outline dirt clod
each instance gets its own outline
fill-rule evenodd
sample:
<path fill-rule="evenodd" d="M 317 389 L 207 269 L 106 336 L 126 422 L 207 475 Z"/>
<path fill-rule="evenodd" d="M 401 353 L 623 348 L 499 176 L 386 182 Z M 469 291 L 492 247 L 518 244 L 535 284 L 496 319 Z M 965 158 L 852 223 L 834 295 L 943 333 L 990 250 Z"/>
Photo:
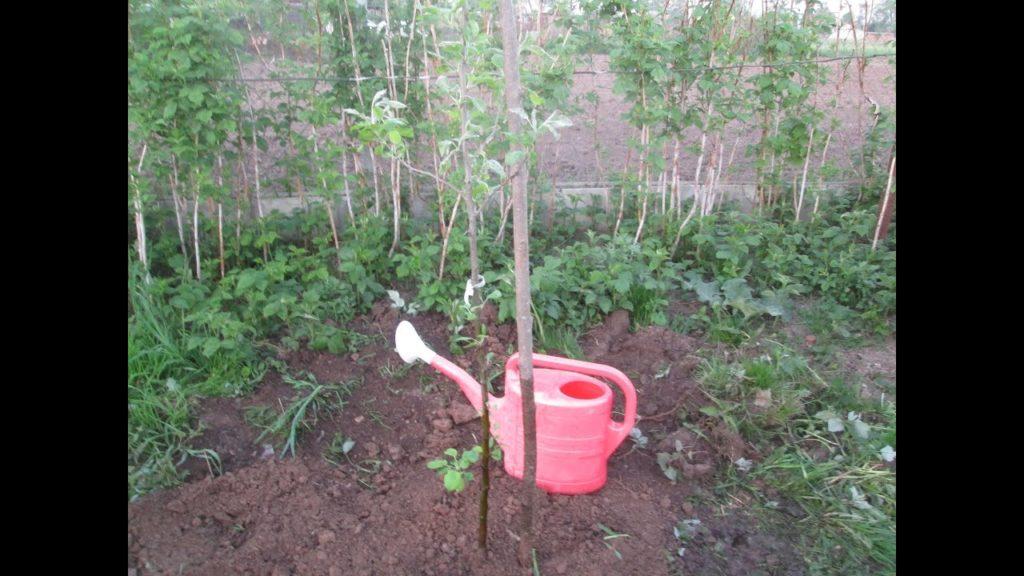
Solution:
<path fill-rule="evenodd" d="M 447 413 L 452 419 L 457 426 L 474 420 L 480 417 L 479 413 L 471 405 L 461 402 L 453 402 L 451 406 L 447 409 Z"/>
<path fill-rule="evenodd" d="M 388 454 L 391 459 L 396 462 L 400 462 L 405 455 L 405 450 L 398 444 L 389 444 L 387 448 Z"/>
<path fill-rule="evenodd" d="M 432 425 L 434 429 L 440 432 L 445 432 L 449 431 L 453 428 L 453 424 L 451 418 L 440 418 L 432 421 Z"/>

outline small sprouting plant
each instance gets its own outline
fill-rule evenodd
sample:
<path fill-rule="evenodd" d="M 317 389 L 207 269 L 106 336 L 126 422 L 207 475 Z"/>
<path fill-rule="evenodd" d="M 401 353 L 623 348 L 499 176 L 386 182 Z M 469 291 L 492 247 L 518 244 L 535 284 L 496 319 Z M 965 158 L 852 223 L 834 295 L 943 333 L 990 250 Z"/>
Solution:
<path fill-rule="evenodd" d="M 473 289 L 477 289 L 481 286 L 474 287 L 467 283 L 467 288 L 464 299 L 451 301 L 449 311 L 450 349 L 456 353 L 460 353 L 467 348 L 477 348 L 482 344 L 487 335 L 487 326 L 479 322 L 479 333 L 467 336 L 462 334 L 463 329 L 474 324 L 484 306 L 488 302 L 499 302 L 503 294 L 498 290 L 491 290 L 484 295 L 481 302 L 475 305 L 470 303 L 470 299 Z"/>
<path fill-rule="evenodd" d="M 329 445 L 324 448 L 323 457 L 327 462 L 335 466 L 343 466 L 342 459 L 355 469 L 357 482 L 364 488 L 373 489 L 372 477 L 381 471 L 382 460 L 369 458 L 357 462 L 351 459 L 350 454 L 356 444 L 355 440 L 337 432 Z"/>
<path fill-rule="evenodd" d="M 420 303 L 412 302 L 406 303 L 406 301 L 401 297 L 399 292 L 395 290 L 387 290 L 387 293 L 391 302 L 391 307 L 399 310 L 414 316 L 421 311 Z"/>
<path fill-rule="evenodd" d="M 479 446 L 474 446 L 473 448 L 462 452 L 461 457 L 455 448 L 448 448 L 444 453 L 449 459 L 436 459 L 427 463 L 427 467 L 438 472 L 439 477 L 442 477 L 445 489 L 450 492 L 461 492 L 465 487 L 467 482 L 473 480 L 473 473 L 468 471 L 469 467 L 479 461 L 483 449 Z"/>
<path fill-rule="evenodd" d="M 699 532 L 702 527 L 700 519 L 695 518 L 683 520 L 673 528 L 674 535 L 681 544 L 677 551 L 678 557 L 685 557 L 686 547 Z"/>
<path fill-rule="evenodd" d="M 185 449 L 185 453 L 191 457 L 203 460 L 206 464 L 210 476 L 218 476 L 223 472 L 222 463 L 219 454 L 211 449 L 208 448 L 204 449 Z M 892 452 L 894 458 L 895 452 Z M 892 449 L 887 446 L 887 448 Z"/>
<path fill-rule="evenodd" d="M 336 433 L 331 442 L 324 450 L 323 457 L 330 463 L 336 465 L 340 465 L 340 456 L 352 463 L 348 455 L 355 446 L 356 442 L 352 439 L 347 437 L 340 433 Z"/>
<path fill-rule="evenodd" d="M 618 559 L 622 560 L 622 554 L 608 541 L 620 538 L 625 538 L 629 537 L 629 534 L 622 533 L 618 533 L 603 524 L 599 523 L 598 522 L 597 527 L 606 534 L 603 538 L 603 542 L 607 548 L 611 550 Z"/>
<path fill-rule="evenodd" d="M 648 439 L 638 427 L 635 427 L 630 430 L 629 436 L 631 440 L 637 447 L 642 448 L 646 447 L 648 443 Z"/>
<path fill-rule="evenodd" d="M 846 425 L 849 425 L 856 437 L 865 440 L 869 438 L 871 434 L 871 426 L 862 420 L 860 414 L 852 411 L 848 412 L 845 424 L 841 417 L 833 411 L 828 410 L 818 411 L 815 417 L 820 420 L 825 421 L 828 431 L 834 433 L 843 433 L 846 429 Z"/>
<path fill-rule="evenodd" d="M 674 484 L 678 479 L 680 471 L 671 464 L 685 459 L 687 455 L 685 452 L 685 448 L 680 440 L 676 440 L 673 453 L 661 452 L 657 453 L 656 458 L 658 464 L 667 478 Z"/>
<path fill-rule="evenodd" d="M 385 364 L 379 366 L 378 371 L 380 373 L 381 377 L 387 380 L 398 380 L 406 376 L 413 366 L 405 363 L 398 363 L 397 365 L 393 365 L 389 359 Z"/>
<path fill-rule="evenodd" d="M 659 452 L 656 457 L 659 466 L 667 478 L 674 484 L 678 480 L 679 471 L 674 467 L 672 465 L 675 461 L 680 460 L 685 456 L 678 452 L 671 453 Z"/>

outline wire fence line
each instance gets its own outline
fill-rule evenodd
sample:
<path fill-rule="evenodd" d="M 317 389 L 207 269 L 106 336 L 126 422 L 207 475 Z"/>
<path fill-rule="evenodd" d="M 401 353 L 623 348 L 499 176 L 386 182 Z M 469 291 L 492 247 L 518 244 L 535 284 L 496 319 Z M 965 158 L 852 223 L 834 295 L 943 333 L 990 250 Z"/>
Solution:
<path fill-rule="evenodd" d="M 358 82 L 377 80 L 418 80 L 416 81 L 447 79 L 457 79 L 457 75 L 417 75 L 413 76 L 399 75 L 373 75 L 371 76 L 345 77 L 319 76 L 242 77 L 180 79 L 163 79 L 166 83 L 189 82 L 230 82 L 253 83 L 308 82 Z M 735 65 L 713 66 L 681 69 L 677 69 L 678 72 L 704 72 L 720 70 L 765 67 L 780 67 L 801 64 L 826 63 L 846 60 L 879 58 L 884 57 L 896 57 L 896 52 L 878 54 L 839 56 L 819 59 L 764 63 L 748 63 Z M 573 75 L 588 75 L 593 76 L 627 74 L 635 74 L 639 72 L 603 70 L 576 70 Z"/>

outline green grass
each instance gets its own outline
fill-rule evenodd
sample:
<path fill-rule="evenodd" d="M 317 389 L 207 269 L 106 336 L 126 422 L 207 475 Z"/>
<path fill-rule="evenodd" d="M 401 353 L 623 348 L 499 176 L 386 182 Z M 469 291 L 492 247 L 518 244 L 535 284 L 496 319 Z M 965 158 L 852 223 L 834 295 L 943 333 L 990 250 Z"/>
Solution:
<path fill-rule="evenodd" d="M 129 279 L 129 297 L 134 314 L 128 318 L 128 497 L 132 499 L 151 490 L 177 483 L 181 475 L 176 466 L 188 455 L 183 446 L 198 433 L 191 418 L 189 382 L 197 371 L 178 336 L 160 308 L 150 298 L 138 274 L 130 274 Z"/>
<path fill-rule="evenodd" d="M 803 535 L 802 544 L 810 566 L 830 573 L 877 573 L 872 563 L 886 573 L 895 573 L 896 529 L 895 473 L 879 466 L 880 460 L 876 452 L 867 447 L 854 447 L 845 442 L 839 442 L 832 446 L 843 460 L 828 459 L 822 462 L 816 461 L 805 452 L 791 447 L 783 447 L 777 450 L 752 472 L 752 477 L 762 477 L 772 486 L 799 504 L 808 514 L 799 524 Z"/>
<path fill-rule="evenodd" d="M 571 327 L 552 324 L 545 328 L 543 324 L 537 320 L 536 314 L 535 320 L 538 327 L 536 345 L 539 352 L 556 354 L 566 356 L 570 358 L 579 359 L 583 358 L 583 353 L 578 341 L 578 337 L 576 333 Z"/>
<path fill-rule="evenodd" d="M 823 43 L 820 48 L 819 57 L 824 58 L 854 56 L 861 56 L 861 51 L 860 38 L 856 44 L 851 40 L 843 40 L 839 42 L 838 47 L 833 37 L 832 39 Z M 896 49 L 895 44 L 881 43 L 868 43 L 864 48 L 864 53 L 868 56 L 886 55 L 893 54 L 895 57 Z"/>
<path fill-rule="evenodd" d="M 192 408 L 201 396 L 235 394 L 249 389 L 253 383 L 261 379 L 266 367 L 256 358 L 240 359 L 236 356 L 220 354 L 207 358 L 198 350 L 189 350 L 181 314 L 158 297 L 158 278 L 146 283 L 138 266 L 130 261 L 131 270 L 128 276 L 129 305 L 128 332 L 128 499 L 134 499 L 152 490 L 175 485 L 183 479 L 183 473 L 178 468 L 189 455 L 205 459 L 212 468 L 219 467 L 219 456 L 211 450 L 192 449 L 187 444 L 200 433 Z"/>
<path fill-rule="evenodd" d="M 282 376 L 283 381 L 293 386 L 297 392 L 296 397 L 286 406 L 282 404 L 279 413 L 268 407 L 252 407 L 246 414 L 247 420 L 262 431 L 255 441 L 259 442 L 268 437 L 281 439 L 283 443 L 280 453 L 282 457 L 290 452 L 293 457 L 298 439 L 302 431 L 312 429 L 315 425 L 321 413 L 328 413 L 344 408 L 345 400 L 356 386 L 356 381 L 331 384 L 319 384 L 313 374 L 307 373 L 298 378 L 287 375 Z"/>
<path fill-rule="evenodd" d="M 747 490 L 769 504 L 770 498 L 752 481 L 759 480 L 802 508 L 807 515 L 793 525 L 799 531 L 798 548 L 803 554 L 811 573 L 874 574 L 895 572 L 896 501 L 895 496 L 896 476 L 879 454 L 884 446 L 896 447 L 896 405 L 861 398 L 852 382 L 841 371 L 820 374 L 811 361 L 778 342 L 765 339 L 758 345 L 752 343 L 731 352 L 728 359 L 717 355 L 707 358 L 696 374 L 710 401 L 704 414 L 722 419 L 766 456 L 746 475 L 729 468 L 719 490 Z M 843 424 L 843 431 L 829 432 L 824 411 L 836 415 Z M 867 438 L 856 433 L 853 418 L 867 424 Z M 756 408 L 753 401 L 761 394 L 762 405 Z M 768 506 L 765 513 L 775 514 Z M 763 402 L 770 393 L 770 403 Z"/>

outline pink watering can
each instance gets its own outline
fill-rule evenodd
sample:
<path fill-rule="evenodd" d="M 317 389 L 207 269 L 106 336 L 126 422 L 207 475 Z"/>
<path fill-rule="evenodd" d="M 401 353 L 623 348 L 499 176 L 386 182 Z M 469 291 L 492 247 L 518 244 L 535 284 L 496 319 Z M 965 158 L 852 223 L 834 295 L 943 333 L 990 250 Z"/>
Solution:
<path fill-rule="evenodd" d="M 537 432 L 537 486 L 550 493 L 581 494 L 597 491 L 606 483 L 607 460 L 633 428 L 636 412 L 636 394 L 632 383 L 623 373 L 613 367 L 557 357 L 535 354 L 533 358 Z M 522 478 L 524 467 L 522 408 L 518 358 L 517 354 L 507 359 L 505 373 L 505 397 L 488 396 L 492 432 L 503 450 L 506 473 L 516 478 Z M 464 370 L 428 348 L 408 321 L 402 321 L 396 331 L 396 350 L 407 364 L 421 360 L 456 382 L 476 410 L 482 411 L 481 385 Z M 611 419 L 613 395 L 609 386 L 597 378 L 607 379 L 619 387 L 625 396 L 625 416 L 622 424 Z"/>

